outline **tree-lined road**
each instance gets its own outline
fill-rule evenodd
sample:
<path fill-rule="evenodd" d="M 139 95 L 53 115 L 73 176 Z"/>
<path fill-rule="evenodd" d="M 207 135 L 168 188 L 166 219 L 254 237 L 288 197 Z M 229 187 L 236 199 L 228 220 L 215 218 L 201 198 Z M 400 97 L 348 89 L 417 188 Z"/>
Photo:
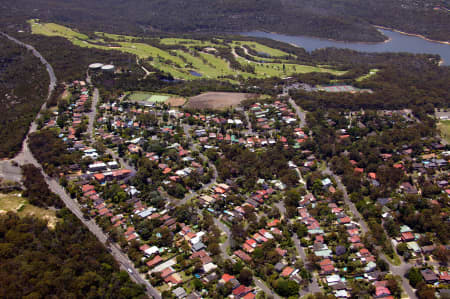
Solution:
<path fill-rule="evenodd" d="M 20 165 L 32 164 L 40 169 L 51 191 L 59 196 L 66 206 L 96 237 L 99 241 L 109 248 L 112 255 L 121 267 L 125 269 L 132 279 L 134 281 L 145 286 L 147 295 L 157 299 L 162 299 L 160 294 L 148 281 L 144 279 L 134 267 L 133 262 L 129 259 L 127 255 L 123 253 L 117 245 L 113 243 L 107 243 L 108 237 L 96 223 L 94 220 L 88 220 L 84 218 L 80 206 L 76 200 L 72 199 L 58 181 L 46 175 L 41 166 L 31 153 L 28 144 L 28 135 L 36 131 L 37 127 L 36 119 L 39 119 L 41 112 L 39 112 L 31 126 L 23 143 L 21 152 L 12 160 L 1 161 L 0 168 L 1 174 L 8 179 L 8 175 L 16 179 L 18 175 L 17 170 L 18 168 L 12 165 L 13 160 Z M 46 67 L 50 77 L 49 93 L 46 102 L 41 106 L 41 111 L 46 108 L 46 103 L 50 98 L 56 85 L 56 77 L 51 66 L 39 52 L 35 48 L 20 41 L 4 33 L 0 33 L 4 36 L 22 46 L 32 51 L 35 56 L 39 58 Z M 98 98 L 98 90 L 97 92 L 97 100 Z M 93 114 L 95 118 L 95 110 Z"/>

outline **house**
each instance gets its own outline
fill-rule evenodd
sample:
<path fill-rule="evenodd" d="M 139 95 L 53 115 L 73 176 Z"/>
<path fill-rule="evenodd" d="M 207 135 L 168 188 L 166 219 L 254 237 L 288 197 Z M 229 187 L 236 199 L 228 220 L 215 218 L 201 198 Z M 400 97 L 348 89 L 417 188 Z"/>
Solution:
<path fill-rule="evenodd" d="M 234 255 L 240 258 L 244 261 L 247 262 L 249 262 L 253 259 L 250 256 L 241 250 L 238 250 L 234 252 Z"/>
<path fill-rule="evenodd" d="M 276 265 L 275 263 L 274 269 L 275 271 L 280 272 L 284 269 L 286 265 L 284 263 L 280 262 L 279 261 Z"/>
<path fill-rule="evenodd" d="M 415 239 L 415 238 L 412 232 L 405 232 L 401 234 L 401 238 L 403 242 L 407 242 L 414 241 Z"/>
<path fill-rule="evenodd" d="M 420 271 L 423 278 L 427 284 L 433 284 L 438 281 L 438 277 L 434 272 L 433 270 L 429 269 L 425 269 Z"/>
<path fill-rule="evenodd" d="M 235 276 L 227 274 L 226 272 L 225 274 L 223 274 L 220 280 L 220 283 L 224 284 L 228 282 L 233 279 L 235 279 Z"/>
<path fill-rule="evenodd" d="M 152 268 L 163 261 L 163 259 L 158 255 L 156 256 L 151 260 L 146 263 L 146 265 L 150 268 Z"/>
<path fill-rule="evenodd" d="M 283 277 L 289 277 L 294 271 L 294 269 L 293 268 L 288 266 L 289 267 L 285 267 L 280 275 Z"/>
<path fill-rule="evenodd" d="M 379 285 L 381 286 L 376 286 L 375 293 L 375 298 L 382 298 L 386 297 L 391 296 L 391 294 L 389 290 L 386 286 L 383 286 Z"/>
<path fill-rule="evenodd" d="M 334 268 L 333 262 L 329 259 L 327 258 L 328 259 L 323 259 L 319 264 L 319 265 L 321 269 L 321 274 L 324 275 L 328 275 L 333 273 L 335 269 Z"/>
<path fill-rule="evenodd" d="M 405 182 L 400 185 L 400 189 L 404 191 L 407 194 L 418 194 L 418 190 L 408 182 Z"/>
<path fill-rule="evenodd" d="M 245 285 L 239 285 L 239 286 L 232 291 L 232 292 L 235 297 L 236 298 L 240 298 L 244 297 L 244 296 L 252 291 L 252 288 L 244 286 Z"/>
<path fill-rule="evenodd" d="M 176 297 L 177 298 L 183 298 L 187 297 L 187 293 L 186 292 L 182 287 L 179 287 L 172 291 L 172 292 Z"/>

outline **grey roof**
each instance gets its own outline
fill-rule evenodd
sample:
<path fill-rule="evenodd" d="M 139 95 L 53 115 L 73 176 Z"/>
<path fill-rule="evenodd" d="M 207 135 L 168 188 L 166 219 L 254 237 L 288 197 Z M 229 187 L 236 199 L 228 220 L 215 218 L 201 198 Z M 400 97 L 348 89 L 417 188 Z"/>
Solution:
<path fill-rule="evenodd" d="M 176 288 L 176 289 L 172 291 L 174 295 L 178 298 L 185 298 L 187 295 L 186 291 L 181 287 L 180 287 Z"/>
<path fill-rule="evenodd" d="M 195 243 L 192 247 L 193 250 L 195 251 L 199 251 L 205 248 L 206 248 L 205 244 L 201 242 L 197 242 L 199 243 Z"/>

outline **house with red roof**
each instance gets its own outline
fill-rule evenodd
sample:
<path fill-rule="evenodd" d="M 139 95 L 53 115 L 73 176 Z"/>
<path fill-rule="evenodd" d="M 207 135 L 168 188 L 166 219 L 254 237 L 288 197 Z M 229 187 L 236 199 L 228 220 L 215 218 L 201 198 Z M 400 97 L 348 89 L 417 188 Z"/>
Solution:
<path fill-rule="evenodd" d="M 288 266 L 284 268 L 280 275 L 283 277 L 289 277 L 294 271 L 294 269 L 292 267 Z"/>
<path fill-rule="evenodd" d="M 244 296 L 252 291 L 252 288 L 242 285 L 240 285 L 232 291 L 232 292 L 235 297 L 236 298 L 240 298 L 244 297 Z"/>
<path fill-rule="evenodd" d="M 148 267 L 152 268 L 163 261 L 163 259 L 158 255 L 155 256 L 155 257 L 146 263 Z"/>
<path fill-rule="evenodd" d="M 273 227 L 277 226 L 280 222 L 280 220 L 278 219 L 274 219 L 274 220 L 270 222 L 266 225 L 268 225 L 268 227 Z"/>
<path fill-rule="evenodd" d="M 403 242 L 407 242 L 414 241 L 415 239 L 415 238 L 412 232 L 405 232 L 401 234 L 401 238 Z"/>
<path fill-rule="evenodd" d="M 223 274 L 221 278 L 221 282 L 226 283 L 230 281 L 231 279 L 235 279 L 235 276 L 225 273 L 226 274 Z"/>
<path fill-rule="evenodd" d="M 384 286 L 377 286 L 375 292 L 375 298 L 384 298 L 390 296 L 391 296 L 391 294 L 388 288 Z"/>

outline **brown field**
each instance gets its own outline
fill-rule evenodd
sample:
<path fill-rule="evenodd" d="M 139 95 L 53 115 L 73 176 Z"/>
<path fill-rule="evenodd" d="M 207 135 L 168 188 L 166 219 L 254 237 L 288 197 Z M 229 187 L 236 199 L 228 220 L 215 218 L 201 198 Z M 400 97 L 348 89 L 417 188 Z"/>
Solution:
<path fill-rule="evenodd" d="M 187 99 L 181 98 L 170 98 L 165 102 L 168 104 L 173 107 L 179 107 L 185 104 L 186 100 Z"/>
<path fill-rule="evenodd" d="M 190 98 L 186 106 L 189 108 L 200 109 L 224 109 L 230 107 L 238 106 L 244 100 L 257 97 L 259 95 L 253 94 L 242 93 L 222 92 L 207 92 Z"/>

